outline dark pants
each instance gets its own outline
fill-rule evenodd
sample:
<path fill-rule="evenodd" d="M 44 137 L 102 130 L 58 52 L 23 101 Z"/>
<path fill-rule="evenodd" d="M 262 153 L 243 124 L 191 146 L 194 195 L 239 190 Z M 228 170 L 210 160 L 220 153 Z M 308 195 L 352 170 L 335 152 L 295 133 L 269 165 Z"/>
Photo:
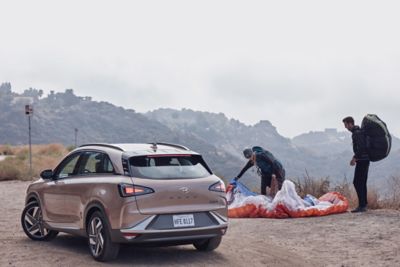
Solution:
<path fill-rule="evenodd" d="M 271 187 L 272 178 L 272 174 L 266 174 L 262 173 L 261 178 L 261 193 L 262 195 L 266 195 L 266 189 L 267 187 Z M 278 189 L 280 190 L 282 186 L 284 179 L 278 174 L 276 174 L 276 178 L 278 182 Z"/>
<path fill-rule="evenodd" d="M 367 202 L 367 181 L 370 162 L 367 160 L 363 160 L 361 161 L 357 161 L 356 164 L 353 183 L 358 196 L 359 204 L 360 207 L 366 207 L 368 203 Z"/>

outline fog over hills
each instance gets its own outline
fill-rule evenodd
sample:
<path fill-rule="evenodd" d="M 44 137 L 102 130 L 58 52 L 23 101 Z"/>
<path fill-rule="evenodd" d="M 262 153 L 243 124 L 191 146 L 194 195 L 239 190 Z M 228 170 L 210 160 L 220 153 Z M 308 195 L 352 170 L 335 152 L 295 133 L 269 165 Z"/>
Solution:
<path fill-rule="evenodd" d="M 331 177 L 333 181 L 341 181 L 345 177 L 352 178 L 353 168 L 347 165 L 352 156 L 351 137 L 349 133 L 330 129 L 302 134 L 291 139 L 281 136 L 268 120 L 263 120 L 253 125 L 247 125 L 235 119 L 229 119 L 222 113 L 199 112 L 188 109 L 179 110 L 162 108 L 143 114 L 105 102 L 92 101 L 91 97 L 76 96 L 71 88 L 61 92 L 50 92 L 47 96 L 43 96 L 43 91 L 31 88 L 20 94 L 13 92 L 10 83 L 3 83 L 0 87 L 0 144 L 27 144 L 27 119 L 24 113 L 24 105 L 29 103 L 34 105 L 34 115 L 32 119 L 32 143 L 61 143 L 71 146 L 74 142 L 74 128 L 78 129 L 78 144 L 97 142 L 117 143 L 130 142 L 170 142 L 183 144 L 202 154 L 216 174 L 228 180 L 234 177 L 247 162 L 242 155 L 242 149 L 255 145 L 259 145 L 273 152 L 282 162 L 286 168 L 288 177 L 304 177 L 306 170 L 312 177 Z M 388 177 L 400 174 L 400 140 L 394 137 L 392 154 L 385 160 L 371 165 L 371 182 L 381 186 Z M 252 187 L 260 183 L 254 171 L 249 171 L 243 180 Z"/>

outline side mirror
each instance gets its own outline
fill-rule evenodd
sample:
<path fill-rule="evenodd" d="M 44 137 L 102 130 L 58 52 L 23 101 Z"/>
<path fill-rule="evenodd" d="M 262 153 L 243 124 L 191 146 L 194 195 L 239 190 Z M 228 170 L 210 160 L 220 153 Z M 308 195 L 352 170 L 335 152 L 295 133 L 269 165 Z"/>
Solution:
<path fill-rule="evenodd" d="M 46 180 L 52 179 L 54 174 L 52 170 L 50 169 L 46 170 L 45 170 L 41 172 L 40 177 Z"/>

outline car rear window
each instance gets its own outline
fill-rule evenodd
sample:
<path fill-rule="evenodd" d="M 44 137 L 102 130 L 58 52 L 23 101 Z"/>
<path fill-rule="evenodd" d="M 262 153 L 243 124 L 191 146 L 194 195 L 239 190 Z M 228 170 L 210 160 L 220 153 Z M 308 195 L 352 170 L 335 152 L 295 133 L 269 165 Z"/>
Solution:
<path fill-rule="evenodd" d="M 211 172 L 201 156 L 197 155 L 157 155 L 155 156 L 139 156 L 130 158 L 130 163 L 133 177 L 157 179 L 174 179 L 197 178 L 205 177 L 211 175 Z"/>

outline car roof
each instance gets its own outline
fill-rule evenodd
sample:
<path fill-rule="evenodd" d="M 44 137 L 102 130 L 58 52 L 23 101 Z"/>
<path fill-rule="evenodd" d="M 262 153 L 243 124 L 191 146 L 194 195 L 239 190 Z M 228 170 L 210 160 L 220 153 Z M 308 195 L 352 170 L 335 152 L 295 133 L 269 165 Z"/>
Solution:
<path fill-rule="evenodd" d="M 152 155 L 175 154 L 181 155 L 188 154 L 198 154 L 184 146 L 176 144 L 164 143 L 133 143 L 111 144 L 107 144 L 99 143 L 97 144 L 86 144 L 79 147 L 81 149 L 98 149 L 100 148 L 109 152 L 113 151 L 115 153 L 123 154 L 129 156 L 141 156 Z"/>
<path fill-rule="evenodd" d="M 69 153 L 69 155 L 76 152 L 88 150 L 100 150 L 108 154 L 115 168 L 116 173 L 123 174 L 124 172 L 124 167 L 122 161 L 123 157 L 126 159 L 135 156 L 165 155 L 200 155 L 195 152 L 190 150 L 186 147 L 180 145 L 167 143 L 132 143 L 118 144 L 96 143 L 93 144 L 86 144 L 82 145 Z"/>

